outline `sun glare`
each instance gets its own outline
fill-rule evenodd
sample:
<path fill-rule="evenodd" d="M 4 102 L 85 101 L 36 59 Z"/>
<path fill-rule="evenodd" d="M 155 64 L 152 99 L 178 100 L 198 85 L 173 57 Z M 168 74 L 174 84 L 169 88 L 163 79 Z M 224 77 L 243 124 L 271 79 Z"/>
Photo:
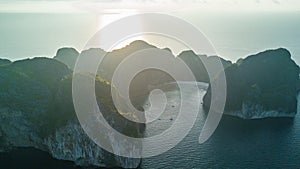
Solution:
<path fill-rule="evenodd" d="M 126 11 L 128 12 L 120 13 L 114 13 L 102 14 L 98 16 L 98 30 L 99 30 L 108 25 L 122 18 L 133 15 L 138 14 L 138 12 L 134 11 Z M 131 42 L 137 40 L 144 40 L 146 39 L 142 36 L 133 36 L 135 37 L 130 37 L 121 42 L 118 42 L 118 44 L 116 44 L 109 49 L 105 49 L 103 50 L 111 51 L 117 49 L 119 49 L 127 45 Z M 139 25 L 136 25 L 137 28 L 138 26 L 141 30 L 142 32 L 142 20 Z"/>

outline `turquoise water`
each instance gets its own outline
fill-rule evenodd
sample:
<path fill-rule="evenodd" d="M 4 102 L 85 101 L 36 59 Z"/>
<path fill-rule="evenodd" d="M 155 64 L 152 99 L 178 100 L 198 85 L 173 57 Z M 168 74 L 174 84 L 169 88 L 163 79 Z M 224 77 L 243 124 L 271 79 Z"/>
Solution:
<path fill-rule="evenodd" d="M 166 168 L 300 168 L 300 116 L 298 113 L 295 119 L 283 118 L 273 118 L 257 120 L 243 120 L 236 118 L 227 116 L 223 116 L 221 122 L 213 135 L 208 141 L 203 144 L 198 143 L 199 135 L 206 117 L 201 109 L 193 128 L 185 139 L 172 149 L 158 156 L 143 159 L 141 168 L 145 169 Z M 173 110 L 177 105 L 178 92 L 168 92 L 168 98 L 172 98 L 167 106 L 166 112 L 154 123 L 147 126 L 146 134 L 151 135 L 154 133 L 159 133 L 164 129 L 172 125 L 173 120 L 169 119 L 176 117 Z M 193 99 L 198 97 L 190 96 Z"/>

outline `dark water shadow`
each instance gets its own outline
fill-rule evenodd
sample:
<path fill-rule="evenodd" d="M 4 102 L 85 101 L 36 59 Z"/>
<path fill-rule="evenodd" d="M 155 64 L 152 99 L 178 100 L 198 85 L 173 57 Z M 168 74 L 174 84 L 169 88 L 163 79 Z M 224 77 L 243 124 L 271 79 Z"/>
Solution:
<path fill-rule="evenodd" d="M 89 169 L 93 169 L 97 168 L 97 167 L 90 166 L 92 167 L 82 167 L 76 166 L 73 162 L 69 161 L 59 160 L 53 158 L 49 153 L 33 148 L 17 148 L 7 152 L 0 153 L 0 168 L 3 169 L 84 169 L 82 168 Z"/>

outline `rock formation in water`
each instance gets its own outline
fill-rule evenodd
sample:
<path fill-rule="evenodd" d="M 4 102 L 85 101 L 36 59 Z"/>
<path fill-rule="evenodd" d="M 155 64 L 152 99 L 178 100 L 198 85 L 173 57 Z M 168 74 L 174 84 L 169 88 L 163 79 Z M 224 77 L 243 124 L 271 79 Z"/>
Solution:
<path fill-rule="evenodd" d="M 31 147 L 45 151 L 51 154 L 54 158 L 64 160 L 72 161 L 81 166 L 115 166 L 127 168 L 136 168 L 140 163 L 140 159 L 133 159 L 116 156 L 98 147 L 85 133 L 77 120 L 73 105 L 71 89 L 72 81 L 72 71 L 65 65 L 53 59 L 43 58 L 33 58 L 14 62 L 0 67 L 0 152 L 7 152 L 15 148 L 22 147 Z M 133 136 L 140 136 L 143 132 L 143 126 L 128 121 L 117 112 L 112 103 L 112 99 L 109 92 L 110 88 L 109 84 L 96 80 L 96 92 L 98 104 L 102 105 L 104 116 L 111 125 L 119 131 L 125 134 Z M 120 151 L 132 151 L 124 147 L 111 137 L 110 144 L 113 148 L 115 152 Z"/>
<path fill-rule="evenodd" d="M 235 116 L 246 119 L 262 118 L 269 117 L 294 117 L 297 111 L 297 97 L 300 85 L 299 80 L 299 68 L 291 58 L 291 54 L 288 50 L 281 48 L 274 50 L 269 50 L 253 55 L 247 57 L 247 58 L 238 60 L 238 62 L 225 69 L 227 84 L 227 96 L 225 108 L 225 114 L 229 114 Z M 211 89 L 209 88 L 203 99 L 203 106 L 207 111 L 210 107 Z"/>
<path fill-rule="evenodd" d="M 32 147 L 49 153 L 56 159 L 72 161 L 81 166 L 118 166 L 126 168 L 136 168 L 140 163 L 140 159 L 133 159 L 116 156 L 98 147 L 84 132 L 77 119 L 73 105 L 71 88 L 72 84 L 72 71 L 79 54 L 74 48 L 63 48 L 57 51 L 55 59 L 43 58 L 28 59 L 14 62 L 8 60 L 0 59 L 0 152 L 6 152 L 19 147 Z M 210 57 L 203 55 L 197 56 L 193 51 L 184 51 L 179 56 L 191 69 L 198 81 L 207 82 L 219 77 L 208 78 L 205 66 L 214 68 L 216 60 L 220 59 L 224 67 L 227 80 L 227 97 L 225 109 L 226 113 L 246 119 L 280 116 L 293 117 L 296 112 L 297 100 L 296 96 L 299 89 L 299 68 L 291 58 L 290 54 L 285 48 L 267 51 L 241 59 L 235 65 L 216 56 Z M 141 49 L 156 48 L 142 41 L 136 41 L 123 48 L 110 52 L 106 52 L 101 49 L 91 49 L 80 52 L 83 57 L 88 57 L 95 55 L 106 54 L 97 74 L 95 86 L 95 90 L 98 104 L 101 105 L 101 111 L 108 122 L 112 127 L 126 135 L 138 137 L 142 135 L 145 126 L 132 122 L 121 116 L 114 106 L 111 95 L 111 79 L 115 70 L 125 57 Z M 130 86 L 131 95 L 135 98 L 139 95 L 146 96 L 151 89 L 162 83 L 175 80 L 167 74 L 157 70 L 150 70 L 137 75 Z M 128 147 L 124 147 L 112 136 L 109 143 L 117 155 L 121 151 L 132 151 Z M 210 107 L 210 100 L 211 92 L 210 87 L 205 95 L 203 106 L 207 111 Z M 160 49 L 166 52 L 172 52 L 168 49 Z M 222 71 L 219 67 L 215 72 Z"/>
<path fill-rule="evenodd" d="M 111 97 L 110 86 L 112 75 L 119 64 L 128 56 L 142 49 L 157 48 L 143 41 L 136 41 L 123 48 L 109 52 L 94 48 L 79 52 L 72 48 L 62 48 L 58 50 L 54 59 L 42 58 L 27 59 L 13 62 L 3 59 L 0 60 L 0 152 L 6 152 L 19 147 L 32 147 L 50 153 L 54 158 L 72 161 L 81 166 L 120 166 L 126 168 L 136 168 L 139 164 L 141 159 L 133 159 L 116 156 L 101 149 L 87 136 L 81 127 L 77 119 L 73 105 L 71 88 L 72 84 L 72 71 L 79 55 L 86 57 L 90 57 L 95 55 L 106 54 L 101 65 L 99 66 L 98 75 L 96 79 L 96 92 L 97 100 L 106 119 L 116 130 L 130 136 L 139 136 L 143 134 L 144 126 L 130 121 L 123 117 L 119 113 L 115 108 Z M 134 105 L 138 108 L 144 98 L 140 98 L 147 96 L 152 89 L 163 83 L 174 81 L 172 77 L 166 73 L 155 69 L 151 69 L 140 73 L 134 78 L 130 87 L 130 95 Z M 197 55 L 191 52 L 183 52 L 179 57 L 189 65 L 198 80 L 207 82 L 207 74 Z M 124 146 L 123 148 L 113 137 L 110 141 L 114 151 L 132 151 Z M 200 56 L 205 60 L 213 60 L 213 57 Z M 159 50 L 171 53 L 171 49 L 159 49 Z M 134 100 L 141 100 L 135 104 Z M 230 63 L 224 61 L 225 64 Z"/>
<path fill-rule="evenodd" d="M 75 66 L 76 61 L 80 53 L 75 49 L 73 48 L 62 48 L 57 51 L 56 56 L 54 56 L 54 60 L 55 59 L 67 65 L 69 69 L 73 70 Z"/>
<path fill-rule="evenodd" d="M 154 48 L 162 51 L 168 52 L 173 56 L 172 52 L 169 48 L 159 49 L 154 46 L 149 44 L 145 41 L 137 40 L 122 48 L 108 52 L 98 48 L 92 48 L 81 52 L 80 56 L 85 57 L 98 56 L 103 55 L 104 57 L 99 67 L 97 74 L 102 77 L 105 82 L 111 83 L 112 78 L 114 73 L 116 69 L 125 58 L 138 51 L 146 49 L 152 49 Z M 193 51 L 189 50 L 190 51 L 184 51 L 178 55 L 177 59 L 183 60 L 191 70 L 195 77 L 198 82 L 203 82 L 208 83 L 210 79 L 206 70 L 207 68 L 211 68 L 212 72 L 219 72 L 233 64 L 229 61 L 227 61 L 217 56 L 196 55 Z M 155 88 L 159 88 L 159 85 L 176 81 L 168 73 L 155 69 L 149 69 L 139 73 L 132 81 L 130 85 L 130 96 L 131 100 L 139 100 L 139 102 L 143 102 L 145 100 L 145 96 L 148 96 L 149 92 Z M 55 58 L 56 59 L 66 64 L 72 69 L 74 68 L 74 65 L 78 56 L 79 55 L 75 49 L 69 48 L 63 48 L 59 49 Z M 216 64 L 218 60 L 222 63 L 223 67 L 217 67 Z M 176 67 L 174 64 L 170 63 L 170 67 Z M 139 103 L 133 103 L 137 108 Z M 174 55 L 174 60 L 176 58 Z M 215 77 L 211 77 L 212 79 Z"/>
<path fill-rule="evenodd" d="M 227 61 L 217 56 L 213 56 L 199 55 L 195 54 L 193 51 L 189 50 L 188 51 L 184 51 L 177 56 L 182 59 L 189 67 L 194 74 L 195 77 L 198 82 L 202 82 L 209 83 L 209 81 L 215 77 L 211 77 L 211 79 L 210 79 L 207 71 L 208 67 L 212 72 L 219 72 L 228 67 L 232 64 L 230 61 Z M 216 63 L 219 61 L 222 63 L 223 67 L 218 67 Z"/>
<path fill-rule="evenodd" d="M 93 48 L 86 50 L 82 51 L 82 54 L 78 53 L 75 49 L 71 48 L 62 48 L 58 50 L 56 56 L 53 58 L 65 64 L 73 71 L 76 60 L 80 54 L 83 57 L 89 57 L 93 55 L 104 55 L 101 66 L 99 64 L 98 74 L 104 79 L 109 82 L 110 82 L 114 72 L 121 62 L 127 57 L 135 52 L 145 49 L 158 48 L 146 42 L 141 40 L 137 40 L 124 47 L 120 49 L 114 50 L 111 52 L 106 52 L 101 49 L 97 48 Z M 188 50 L 180 53 L 177 57 L 183 60 L 192 71 L 197 81 L 204 82 L 208 83 L 210 79 L 209 78 L 205 67 L 209 67 L 213 69 L 218 69 L 212 71 L 222 71 L 218 70 L 224 68 L 216 68 L 215 64 L 219 59 L 225 68 L 229 67 L 232 63 L 217 56 L 213 56 L 199 55 L 195 54 L 192 50 Z M 157 71 L 153 71 L 157 78 L 152 78 L 151 81 L 148 80 L 149 83 L 153 83 L 152 81 L 159 78 Z M 170 81 L 169 77 L 161 74 L 163 81 Z M 167 51 L 171 53 L 173 52 L 168 48 L 163 48 L 162 51 Z M 150 75 L 151 71 L 146 72 Z"/>

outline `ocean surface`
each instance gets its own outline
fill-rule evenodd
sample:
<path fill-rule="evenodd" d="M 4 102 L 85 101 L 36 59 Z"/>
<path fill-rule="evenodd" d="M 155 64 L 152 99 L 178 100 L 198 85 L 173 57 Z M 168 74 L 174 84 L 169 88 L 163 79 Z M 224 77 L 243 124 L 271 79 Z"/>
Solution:
<path fill-rule="evenodd" d="M 244 120 L 228 116 L 223 116 L 219 125 L 212 137 L 206 142 L 202 144 L 198 143 L 200 133 L 206 118 L 205 112 L 201 108 L 194 126 L 185 139 L 172 149 L 158 156 L 143 159 L 141 168 L 145 169 L 177 168 L 300 168 L 300 114 L 298 113 L 294 119 L 290 118 L 272 118 L 253 120 Z M 153 133 L 159 133 L 171 125 L 176 117 L 174 111 L 178 105 L 179 91 L 172 91 L 167 93 L 168 102 L 166 110 L 159 119 L 151 124 L 147 125 L 146 135 L 153 135 Z M 195 92 L 189 91 L 191 102 L 195 102 L 206 93 L 202 90 L 201 95 L 196 96 Z"/>

